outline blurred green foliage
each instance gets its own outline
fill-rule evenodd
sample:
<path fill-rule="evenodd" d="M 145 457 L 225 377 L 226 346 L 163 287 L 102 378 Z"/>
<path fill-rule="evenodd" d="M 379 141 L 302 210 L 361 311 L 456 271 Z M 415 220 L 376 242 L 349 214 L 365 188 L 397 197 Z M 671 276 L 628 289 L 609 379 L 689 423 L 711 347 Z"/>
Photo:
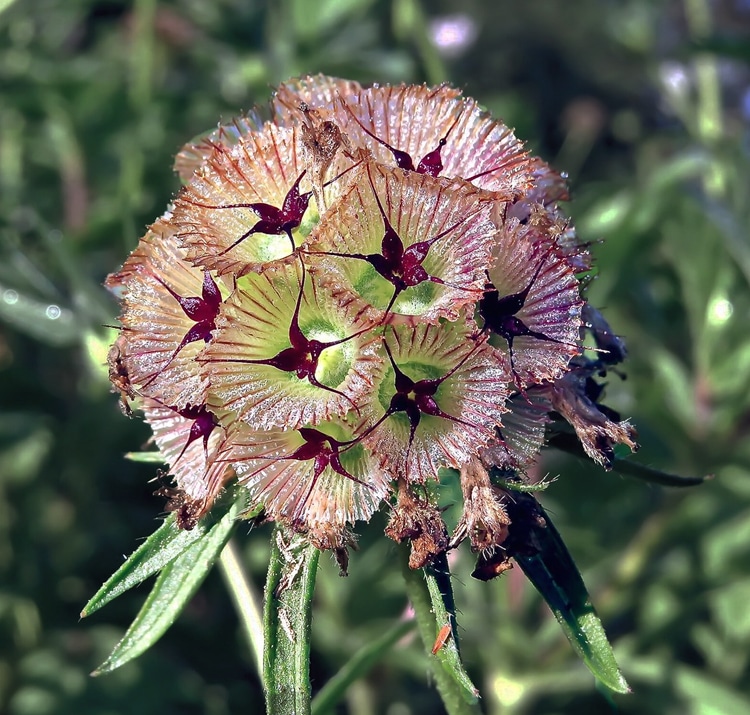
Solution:
<path fill-rule="evenodd" d="M 608 402 L 639 425 L 642 462 L 671 471 L 717 477 L 697 489 L 669 490 L 598 470 L 591 464 L 549 451 L 538 472 L 560 476 L 542 499 L 582 570 L 634 694 L 615 699 L 616 711 L 650 715 L 744 715 L 750 711 L 750 558 L 750 338 L 750 204 L 750 6 L 743 0 L 580 0 L 576 3 L 461 2 L 408 0 L 170 0 L 0 0 L 0 710 L 10 715 L 263 712 L 259 681 L 219 573 L 212 574 L 174 627 L 145 657 L 95 680 L 87 674 L 103 661 L 145 598 L 141 587 L 81 624 L 77 613 L 97 588 L 159 523 L 154 465 L 125 462 L 121 455 L 144 444 L 148 430 L 120 415 L 103 366 L 117 308 L 101 286 L 178 188 L 170 162 L 184 140 L 268 98 L 270 85 L 294 74 L 320 72 L 366 81 L 452 81 L 507 121 L 534 150 L 572 177 L 571 213 L 584 240 L 592 241 L 599 271 L 588 294 L 628 343 L 627 381 L 610 374 Z M 489 585 L 471 580 L 472 556 L 464 551 L 452 556 L 464 659 L 490 713 L 599 713 L 610 707 L 518 568 Z M 403 584 L 382 515 L 365 525 L 346 580 L 327 556 L 322 559 L 313 622 L 313 687 L 317 690 L 360 650 L 394 625 L 406 608 Z M 440 703 L 426 676 L 427 655 L 408 636 L 351 689 L 336 712 L 358 715 L 440 712 Z M 268 557 L 268 527 L 240 536 L 252 579 L 262 585 Z M 450 43 L 462 27 L 469 30 L 465 47 Z M 445 504 L 459 500 L 446 486 Z"/>

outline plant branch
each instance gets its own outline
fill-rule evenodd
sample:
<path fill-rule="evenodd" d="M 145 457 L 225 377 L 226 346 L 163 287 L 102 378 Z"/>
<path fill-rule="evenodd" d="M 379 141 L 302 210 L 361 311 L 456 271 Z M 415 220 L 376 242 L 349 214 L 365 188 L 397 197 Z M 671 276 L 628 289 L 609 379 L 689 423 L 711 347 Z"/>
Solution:
<path fill-rule="evenodd" d="M 309 715 L 311 708 L 311 690 L 309 677 L 310 633 L 313 594 L 320 552 L 302 536 L 277 523 L 272 534 L 270 563 L 265 591 L 264 618 L 264 654 L 263 677 L 267 715 Z"/>

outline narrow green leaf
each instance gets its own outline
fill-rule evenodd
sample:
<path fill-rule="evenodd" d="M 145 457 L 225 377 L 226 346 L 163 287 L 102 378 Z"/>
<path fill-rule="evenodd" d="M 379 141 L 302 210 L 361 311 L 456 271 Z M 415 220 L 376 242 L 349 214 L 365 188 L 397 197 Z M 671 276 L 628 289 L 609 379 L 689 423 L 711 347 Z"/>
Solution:
<path fill-rule="evenodd" d="M 512 523 L 509 536 L 504 546 L 548 604 L 573 647 L 596 678 L 609 689 L 618 693 L 629 693 L 629 687 L 621 673 L 601 622 L 596 613 L 581 576 L 559 534 L 541 505 L 531 495 L 516 492 L 508 510 Z"/>
<path fill-rule="evenodd" d="M 431 601 L 433 614 L 435 619 L 435 630 L 433 642 L 430 646 L 431 650 L 435 649 L 435 641 L 445 626 L 450 626 L 451 634 L 438 649 L 434 655 L 446 671 L 454 678 L 456 682 L 464 690 L 464 699 L 469 703 L 475 703 L 479 696 L 479 692 L 472 682 L 465 670 L 460 657 L 455 605 L 450 578 L 450 573 L 445 552 L 433 561 L 432 565 L 424 569 L 424 575 Z"/>
<path fill-rule="evenodd" d="M 95 676 L 110 672 L 139 656 L 154 644 L 174 622 L 207 575 L 216 559 L 231 535 L 238 514 L 241 509 L 241 500 L 237 500 L 221 520 L 217 523 L 201 538 L 195 541 L 176 558 L 163 567 L 144 605 L 124 636 L 104 663 L 91 674 Z"/>
<path fill-rule="evenodd" d="M 616 457 L 613 464 L 613 470 L 623 475 L 630 476 L 659 485 L 673 487 L 684 487 L 697 486 L 708 480 L 712 479 L 714 475 L 709 475 L 694 477 L 686 477 L 665 472 L 636 462 L 629 459 L 622 459 Z"/>
<path fill-rule="evenodd" d="M 378 638 L 368 643 L 363 647 L 324 685 L 314 698 L 312 702 L 312 715 L 323 715 L 332 712 L 351 684 L 362 677 L 402 638 L 413 630 L 416 622 L 412 620 L 400 620 Z"/>
<path fill-rule="evenodd" d="M 433 671 L 436 685 L 448 715 L 476 715 L 481 712 L 478 701 L 478 692 L 463 668 L 458 647 L 455 608 L 447 563 L 447 559 L 444 554 L 437 558 L 431 567 L 421 570 L 413 570 L 408 567 L 409 544 L 399 546 L 402 556 L 402 571 L 405 578 L 407 594 L 415 612 L 418 627 L 425 649 L 432 650 L 443 626 L 450 625 L 452 634 L 434 654 Z"/>
<path fill-rule="evenodd" d="M 311 690 L 309 674 L 310 641 L 313 594 L 320 552 L 304 537 L 277 523 L 272 536 L 271 555 L 265 593 L 264 616 L 264 657 L 263 678 L 267 715 L 308 715 L 311 711 Z"/>
<path fill-rule="evenodd" d="M 172 513 L 159 528 L 144 541 L 141 545 L 102 586 L 86 605 L 80 615 L 85 617 L 90 615 L 131 588 L 136 586 L 171 562 L 197 541 L 206 535 L 214 523 L 210 517 L 198 523 L 194 529 L 188 531 L 179 529 L 175 523 L 175 517 Z M 217 512 L 216 516 L 221 516 L 221 504 L 214 507 Z M 227 503 L 224 507 L 224 513 L 229 508 Z"/>

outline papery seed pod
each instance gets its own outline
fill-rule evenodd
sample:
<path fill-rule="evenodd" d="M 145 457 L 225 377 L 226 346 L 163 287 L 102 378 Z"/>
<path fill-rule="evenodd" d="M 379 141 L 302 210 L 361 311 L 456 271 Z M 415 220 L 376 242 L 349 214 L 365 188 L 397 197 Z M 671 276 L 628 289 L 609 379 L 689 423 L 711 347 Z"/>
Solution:
<path fill-rule="evenodd" d="M 635 441 L 637 433 L 634 427 L 626 420 L 617 422 L 609 418 L 586 393 L 586 381 L 590 376 L 590 372 L 585 369 L 570 371 L 550 385 L 544 388 L 554 409 L 558 412 L 573 426 L 586 454 L 598 464 L 608 470 L 612 468 L 614 457 L 614 445 L 623 443 L 634 452 L 638 450 L 638 445 Z"/>
<path fill-rule="evenodd" d="M 463 511 L 451 539 L 450 548 L 455 548 L 464 539 L 469 538 L 472 550 L 491 555 L 504 542 L 508 535 L 508 527 L 511 523 L 504 505 L 507 498 L 503 492 L 492 485 L 488 473 L 478 459 L 472 459 L 462 467 L 460 477 L 463 499 Z"/>
<path fill-rule="evenodd" d="M 304 253 L 312 272 L 316 273 L 335 296 L 349 296 L 372 320 L 380 322 L 436 322 L 441 318 L 456 319 L 462 306 L 475 302 L 481 297 L 496 228 L 491 218 L 492 206 L 488 195 L 464 183 L 451 182 L 367 162 L 357 173 L 352 185 L 331 208 L 311 236 Z"/>
<path fill-rule="evenodd" d="M 248 489 L 252 504 L 263 504 L 269 518 L 285 521 L 298 530 L 315 532 L 320 539 L 329 529 L 328 541 L 337 541 L 333 533 L 342 534 L 346 524 L 369 519 L 389 491 L 390 477 L 378 467 L 376 460 L 360 443 L 351 426 L 341 420 L 331 420 L 312 428 L 258 431 L 239 421 L 230 424 L 222 460 L 232 463 L 241 484 Z"/>
<path fill-rule="evenodd" d="M 492 438 L 504 412 L 509 374 L 492 357 L 491 352 L 482 340 L 473 338 L 474 327 L 467 320 L 453 323 L 394 328 L 386 331 L 383 346 L 390 363 L 362 411 L 367 413 L 364 442 L 377 455 L 385 469 L 394 476 L 422 483 L 437 476 L 440 467 L 448 465 L 459 468 L 476 454 Z"/>
<path fill-rule="evenodd" d="M 189 260 L 196 265 L 239 277 L 250 272 L 260 272 L 277 261 L 292 260 L 296 249 L 304 243 L 310 230 L 320 218 L 313 198 L 308 169 L 301 155 L 299 130 L 279 128 L 267 123 L 261 131 L 241 137 L 233 147 L 217 144 L 211 154 L 175 199 L 172 221 L 179 239 L 186 248 Z M 332 200 L 344 187 L 342 180 L 332 180 L 325 189 L 328 200 Z"/>
<path fill-rule="evenodd" d="M 204 405 L 188 406 L 179 410 L 147 398 L 143 407 L 146 421 L 152 428 L 155 442 L 169 467 L 169 471 L 183 496 L 177 510 L 178 525 L 189 530 L 210 508 L 227 481 L 235 476 L 229 464 L 216 459 L 217 450 L 223 439 L 223 428 L 219 426 L 214 416 Z"/>
<path fill-rule="evenodd" d="M 373 322 L 358 314 L 351 305 L 342 304 L 321 289 L 297 262 L 260 275 L 252 274 L 240 280 L 237 289 L 226 302 L 217 322 L 217 332 L 211 346 L 200 358 L 211 387 L 209 402 L 213 407 L 232 411 L 241 419 L 260 429 L 279 427 L 293 429 L 321 422 L 357 409 L 357 402 L 370 390 L 383 361 L 377 350 L 382 339 Z"/>
<path fill-rule="evenodd" d="M 263 121 L 257 112 L 251 112 L 246 115 L 233 119 L 227 124 L 221 124 L 215 129 L 197 137 L 185 144 L 175 157 L 174 170 L 179 176 L 183 183 L 188 183 L 197 170 L 206 163 L 207 159 L 214 151 L 217 144 L 229 150 L 238 143 L 244 137 L 251 133 L 261 131 L 263 126 Z"/>
<path fill-rule="evenodd" d="M 332 112 L 335 103 L 339 97 L 346 97 L 362 90 L 362 85 L 354 81 L 318 74 L 304 76 L 284 82 L 277 87 L 273 97 L 271 106 L 275 122 L 282 126 L 294 126 L 305 122 L 304 115 L 300 105 L 306 105 L 310 108 L 318 109 L 324 112 Z M 332 118 L 332 114 L 328 114 L 325 118 Z"/>
<path fill-rule="evenodd" d="M 361 90 L 339 79 L 326 84 L 319 79 L 306 77 L 296 84 L 286 83 L 279 92 L 284 98 L 283 107 L 290 105 L 295 92 L 299 92 L 300 100 L 315 108 L 325 108 L 328 117 L 347 135 L 352 146 L 366 147 L 377 162 L 436 176 L 465 179 L 484 189 L 495 192 L 503 200 L 512 200 L 526 194 L 532 186 L 533 166 L 522 144 L 505 125 L 494 120 L 472 100 L 462 99 L 460 90 L 444 85 L 433 88 L 422 85 L 376 86 Z M 277 116 L 287 117 L 286 111 L 277 108 Z"/>
<path fill-rule="evenodd" d="M 167 215 L 152 226 L 120 270 L 107 278 L 105 285 L 122 300 L 120 352 L 120 361 L 127 374 L 131 390 L 138 394 L 159 399 L 163 403 L 179 408 L 204 401 L 207 382 L 195 358 L 212 336 L 215 328 L 215 320 L 222 300 L 221 285 L 209 272 L 194 267 L 185 259 L 185 251 L 179 247 Z"/>
<path fill-rule="evenodd" d="M 424 568 L 437 556 L 447 550 L 449 545 L 448 533 L 439 508 L 428 499 L 421 496 L 411 489 L 405 480 L 399 480 L 397 501 L 385 530 L 386 536 L 399 543 L 407 539 L 411 545 L 409 564 L 410 569 Z"/>
<path fill-rule="evenodd" d="M 553 237 L 533 224 L 521 224 L 515 219 L 509 219 L 498 234 L 493 249 L 494 261 L 488 272 L 490 282 L 478 307 L 485 330 L 495 334 L 491 342 L 507 356 L 516 383 L 520 388 L 561 376 L 571 357 L 580 353 L 581 300 L 575 273 L 564 256 L 559 253 Z"/>
<path fill-rule="evenodd" d="M 497 430 L 498 439 L 490 442 L 480 453 L 481 462 L 488 467 L 510 468 L 524 472 L 538 457 L 545 440 L 545 427 L 550 423 L 549 414 L 552 408 L 547 396 L 533 386 L 523 394 L 515 393 L 506 401 L 505 406 L 508 410 L 503 416 L 503 426 Z"/>

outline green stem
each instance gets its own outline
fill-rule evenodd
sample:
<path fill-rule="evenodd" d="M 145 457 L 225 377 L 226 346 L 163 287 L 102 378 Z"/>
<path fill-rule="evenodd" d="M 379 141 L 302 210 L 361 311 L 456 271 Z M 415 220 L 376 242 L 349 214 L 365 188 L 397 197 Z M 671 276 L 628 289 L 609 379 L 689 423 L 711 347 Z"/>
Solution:
<path fill-rule="evenodd" d="M 250 651 L 253 657 L 259 677 L 263 678 L 263 629 L 261 597 L 254 585 L 250 580 L 243 566 L 238 547 L 234 540 L 230 540 L 221 552 L 219 563 L 221 572 L 233 601 Z"/>
<path fill-rule="evenodd" d="M 310 633 L 313 594 L 320 552 L 303 537 L 277 524 L 272 534 L 271 555 L 265 593 L 264 620 L 264 656 L 263 679 L 266 702 L 266 715 L 308 715 L 311 711 L 311 690 L 309 677 Z"/>
<path fill-rule="evenodd" d="M 424 570 L 413 570 L 408 567 L 409 545 L 405 543 L 399 547 L 402 561 L 402 572 L 405 578 L 407 595 L 415 612 L 419 633 L 426 650 L 431 650 L 437 634 L 445 623 L 451 623 L 453 636 L 431 660 L 435 683 L 448 715 L 478 715 L 481 711 L 475 689 L 464 672 L 459 660 L 456 642 L 455 612 L 447 562 L 444 554 L 436 559 L 432 566 Z"/>

